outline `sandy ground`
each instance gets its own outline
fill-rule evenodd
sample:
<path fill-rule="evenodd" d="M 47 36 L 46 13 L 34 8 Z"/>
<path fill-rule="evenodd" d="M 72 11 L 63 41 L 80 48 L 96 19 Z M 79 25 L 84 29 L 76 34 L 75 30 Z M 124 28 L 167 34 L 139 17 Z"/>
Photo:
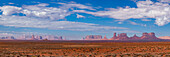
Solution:
<path fill-rule="evenodd" d="M 29 57 L 47 57 L 51 56 L 52 57 L 135 57 L 133 56 L 140 57 L 163 57 L 161 56 L 169 57 L 170 55 L 170 42 L 113 42 L 98 42 L 94 41 L 90 42 L 84 42 L 66 41 L 31 41 L 0 41 L 0 57 L 16 56 Z"/>

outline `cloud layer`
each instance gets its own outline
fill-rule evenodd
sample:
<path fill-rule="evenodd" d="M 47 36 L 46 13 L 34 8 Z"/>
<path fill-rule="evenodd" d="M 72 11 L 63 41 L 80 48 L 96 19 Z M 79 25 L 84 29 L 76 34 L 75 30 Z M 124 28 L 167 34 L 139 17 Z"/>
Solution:
<path fill-rule="evenodd" d="M 17 15 L 22 14 L 27 17 L 36 18 L 46 19 L 55 20 L 64 19 L 68 16 L 75 13 L 75 12 L 80 13 L 85 13 L 90 14 L 96 16 L 105 16 L 111 18 L 122 20 L 133 19 L 142 19 L 142 21 L 148 21 L 150 20 L 146 18 L 155 18 L 155 24 L 159 25 L 157 26 L 162 26 L 168 24 L 170 21 L 170 16 L 169 18 L 170 12 L 170 5 L 167 3 L 163 3 L 169 1 L 167 0 L 160 0 L 160 2 L 153 2 L 149 0 L 145 0 L 147 1 L 140 1 L 136 2 L 137 6 L 137 8 L 131 8 L 128 6 L 127 6 L 124 8 L 107 8 L 107 10 L 103 11 L 96 11 L 93 7 L 80 4 L 74 3 L 76 2 L 62 3 L 57 3 L 62 6 L 56 7 L 49 7 L 49 4 L 43 3 L 41 3 L 37 5 L 23 5 L 22 7 L 10 6 L 4 6 L 0 7 L 1 12 L 2 10 L 2 15 L 5 16 L 9 16 L 19 14 Z M 78 14 L 77 14 L 77 18 L 81 18 L 86 17 Z M 80 10 L 74 10 L 78 8 Z M 88 11 L 89 10 L 91 11 Z"/>
<path fill-rule="evenodd" d="M 2 14 L 6 16 L 9 16 L 15 14 L 22 14 L 27 16 L 28 17 L 33 17 L 46 19 L 57 20 L 61 19 L 65 19 L 65 17 L 70 15 L 74 13 L 74 12 L 71 11 L 75 9 L 73 8 L 85 9 L 92 10 L 96 10 L 92 8 L 92 7 L 80 4 L 78 4 L 74 2 L 69 2 L 71 3 L 59 3 L 55 5 L 62 5 L 58 7 L 49 7 L 48 8 L 49 4 L 43 3 L 41 3 L 37 5 L 23 5 L 22 7 L 10 6 L 4 6 L 0 7 L 0 9 L 3 13 Z"/>
<path fill-rule="evenodd" d="M 71 11 L 75 9 L 71 9 L 73 8 L 77 8 L 81 9 L 94 10 L 96 9 L 91 8 L 93 7 L 83 5 L 81 4 L 77 4 L 74 2 L 72 2 L 68 3 L 57 3 L 61 5 L 62 6 L 57 7 L 49 7 L 49 4 L 43 3 L 41 3 L 37 5 L 23 5 L 22 7 L 10 6 L 4 6 L 0 7 L 1 12 L 2 10 L 2 15 L 0 15 L 0 25 L 8 26 L 21 27 L 28 27 L 39 28 L 43 28 L 59 30 L 64 30 L 81 31 L 89 31 L 100 30 L 104 30 L 121 29 L 126 29 L 128 28 L 118 27 L 102 26 L 101 26 L 97 24 L 85 23 L 79 22 L 63 21 L 57 21 L 60 19 L 65 19 L 65 17 L 70 15 L 74 13 L 74 12 Z M 85 16 L 79 15 L 77 13 L 77 18 L 82 18 Z M 24 15 L 19 15 L 22 14 Z"/>
<path fill-rule="evenodd" d="M 95 24 L 85 23 L 79 22 L 63 21 L 54 21 L 46 20 L 31 18 L 29 18 L 25 16 L 0 16 L 0 25 L 8 26 L 21 27 L 28 27 L 41 28 L 45 28 L 59 30 L 65 30 L 80 31 L 87 31 L 102 30 L 100 29 L 104 30 L 117 29 L 128 29 L 126 28 L 120 27 L 116 27 L 102 26 Z"/>
<path fill-rule="evenodd" d="M 91 14 L 97 16 L 104 16 L 112 18 L 117 19 L 125 20 L 133 18 L 136 19 L 136 18 L 138 19 L 143 18 L 141 19 L 146 18 L 155 18 L 156 20 L 155 19 L 155 24 L 159 25 L 157 26 L 162 26 L 169 23 L 170 21 L 170 15 L 169 17 L 170 13 L 169 14 L 170 10 L 170 5 L 168 3 L 156 2 L 155 3 L 149 0 L 145 0 L 147 1 L 138 1 L 137 4 L 137 8 L 131 8 L 127 6 L 126 8 L 119 8 L 117 9 L 113 8 L 109 8 L 109 10 L 103 11 L 92 12 L 84 10 L 74 10 L 74 12 L 84 13 Z"/>

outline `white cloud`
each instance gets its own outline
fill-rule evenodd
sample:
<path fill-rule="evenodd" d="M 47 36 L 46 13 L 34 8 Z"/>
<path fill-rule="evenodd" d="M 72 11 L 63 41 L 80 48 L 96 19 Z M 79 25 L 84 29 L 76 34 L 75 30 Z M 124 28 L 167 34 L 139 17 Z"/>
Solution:
<path fill-rule="evenodd" d="M 126 21 L 133 25 L 137 25 L 145 27 L 148 26 L 146 24 L 142 24 L 131 21 Z"/>
<path fill-rule="evenodd" d="M 76 13 L 78 19 L 79 18 L 85 18 L 85 16 L 77 14 Z"/>
<path fill-rule="evenodd" d="M 9 2 L 11 3 L 7 3 L 10 4 L 15 4 L 13 3 Z"/>
<path fill-rule="evenodd" d="M 135 25 L 140 25 L 135 22 L 129 21 L 130 24 Z"/>
<path fill-rule="evenodd" d="M 23 16 L 0 16 L 0 25 L 8 26 L 21 27 L 26 27 L 41 28 L 45 28 L 59 30 L 65 30 L 80 31 L 88 31 L 101 30 L 105 30 L 120 29 L 127 29 L 129 28 L 117 27 L 103 26 L 97 25 L 99 24 L 84 23 L 79 22 L 63 21 L 56 21 L 44 20 L 32 18 L 27 17 Z"/>
<path fill-rule="evenodd" d="M 118 24 L 122 24 L 124 23 L 120 21 L 119 23 L 118 21 Z"/>
<path fill-rule="evenodd" d="M 57 20 L 61 19 L 65 19 L 65 17 L 70 15 L 74 13 L 75 12 L 71 12 L 73 11 L 69 9 L 76 8 L 83 9 L 96 10 L 92 8 L 92 7 L 80 4 L 74 3 L 76 2 L 72 2 L 70 3 L 57 3 L 62 5 L 58 7 L 46 7 L 50 4 L 42 3 L 41 3 L 37 5 L 23 5 L 22 7 L 10 6 L 4 6 L 0 7 L 0 9 L 3 13 L 3 15 L 7 15 L 5 16 L 19 13 L 25 14 L 27 17 L 35 17 L 45 19 Z"/>
<path fill-rule="evenodd" d="M 170 21 L 169 22 L 170 18 L 170 15 L 169 17 L 170 13 L 169 14 L 170 10 L 170 5 L 167 3 L 155 2 L 155 3 L 149 0 L 145 1 L 138 1 L 137 4 L 137 8 L 129 8 L 128 6 L 125 8 L 120 8 L 116 9 L 114 8 L 110 8 L 106 11 L 101 11 L 93 12 L 82 10 L 74 10 L 74 12 L 77 12 L 91 14 L 97 16 L 104 16 L 117 19 L 125 20 L 133 18 L 137 19 L 135 18 L 154 18 L 156 19 L 155 24 L 159 25 L 157 26 L 162 26 L 169 23 Z"/>
<path fill-rule="evenodd" d="M 2 6 L 1 8 L 0 6 L 0 10 L 4 12 L 1 14 L 6 15 L 11 15 L 15 13 L 19 13 L 22 8 L 13 6 Z"/>
<path fill-rule="evenodd" d="M 7 33 L 0 33 L 1 36 L 0 37 L 9 36 L 15 36 L 13 34 Z"/>
<path fill-rule="evenodd" d="M 73 7 L 82 9 L 95 10 L 95 9 L 90 6 L 82 5 L 83 4 L 78 4 L 74 2 L 69 2 L 71 3 L 57 3 L 63 5 L 62 8 L 73 8 Z"/>
<path fill-rule="evenodd" d="M 170 0 L 157 0 L 161 2 L 165 2 L 170 3 Z"/>
<path fill-rule="evenodd" d="M 81 31 L 89 31 L 100 30 L 104 30 L 121 29 L 127 29 L 129 28 L 119 27 L 102 26 L 101 26 L 97 24 L 85 23 L 79 22 L 63 21 L 55 21 L 59 19 L 63 19 L 67 16 L 74 13 L 70 9 L 75 7 L 76 8 L 84 9 L 95 10 L 91 7 L 80 4 L 77 4 L 73 2 L 67 4 L 65 3 L 59 3 L 59 4 L 63 5 L 57 8 L 55 7 L 47 7 L 49 4 L 42 3 L 37 5 L 23 5 L 22 7 L 10 6 L 4 6 L 0 7 L 1 12 L 2 10 L 2 15 L 0 15 L 0 25 L 8 26 L 21 27 L 26 27 L 41 28 L 45 28 L 59 30 L 64 30 Z M 12 14 L 17 14 L 20 13 L 27 15 L 26 16 L 14 15 Z M 77 13 L 77 18 L 82 18 L 85 16 L 79 15 Z"/>
<path fill-rule="evenodd" d="M 67 16 L 71 14 L 71 13 L 72 12 L 67 9 L 60 8 L 50 7 L 45 7 L 49 5 L 47 4 L 43 4 L 45 3 L 41 4 L 35 5 L 30 5 L 26 6 L 26 5 L 22 7 L 24 10 L 20 12 L 26 15 L 27 16 L 32 17 L 36 17 L 48 19 L 54 20 L 63 19 Z"/>
<path fill-rule="evenodd" d="M 168 16 L 164 16 L 160 17 L 157 17 L 156 22 L 155 20 L 155 24 L 160 25 L 158 26 L 162 26 L 169 23 L 170 21 L 170 17 Z"/>
<path fill-rule="evenodd" d="M 140 19 L 143 21 L 150 21 L 152 20 L 146 19 Z"/>
<path fill-rule="evenodd" d="M 50 5 L 45 3 L 41 3 L 36 6 L 47 6 Z M 37 5 L 33 5 L 35 6 Z"/>
<path fill-rule="evenodd" d="M 144 24 L 142 24 L 140 25 L 146 27 L 148 25 Z"/>

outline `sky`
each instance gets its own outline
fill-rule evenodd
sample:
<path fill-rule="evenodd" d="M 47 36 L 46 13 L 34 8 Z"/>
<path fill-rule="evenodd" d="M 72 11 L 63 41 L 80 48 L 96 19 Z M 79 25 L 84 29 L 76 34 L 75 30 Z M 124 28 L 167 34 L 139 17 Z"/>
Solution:
<path fill-rule="evenodd" d="M 79 40 L 86 36 L 87 35 L 98 35 L 107 36 L 107 38 L 111 38 L 112 37 L 114 32 L 119 33 L 126 33 L 129 35 L 127 36 L 132 36 L 137 33 L 137 36 L 141 36 L 143 32 L 153 32 L 155 33 L 157 37 L 164 36 L 170 36 L 170 0 L 28 0 L 1 0 L 0 3 L 0 36 L 16 36 L 16 37 L 24 35 L 33 35 L 31 34 L 40 35 L 54 35 L 66 37 L 66 39 L 71 40 Z"/>

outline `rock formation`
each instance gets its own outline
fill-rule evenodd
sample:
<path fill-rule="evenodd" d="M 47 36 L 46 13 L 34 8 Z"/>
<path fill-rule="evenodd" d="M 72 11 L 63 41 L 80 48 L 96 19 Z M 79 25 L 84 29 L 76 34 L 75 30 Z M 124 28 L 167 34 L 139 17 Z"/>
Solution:
<path fill-rule="evenodd" d="M 42 36 L 36 36 L 36 39 L 41 40 L 43 40 Z"/>
<path fill-rule="evenodd" d="M 116 37 L 116 33 L 114 33 L 112 38 L 109 40 L 125 40 L 129 39 L 129 38 L 126 33 L 117 34 L 119 35 L 117 36 Z"/>
<path fill-rule="evenodd" d="M 108 40 L 106 36 L 106 34 L 103 39 L 104 40 Z"/>
<path fill-rule="evenodd" d="M 100 35 L 89 35 L 87 36 L 86 36 L 84 40 L 101 40 L 102 38 L 102 36 Z"/>
<path fill-rule="evenodd" d="M 135 33 L 133 37 L 131 37 L 129 38 L 133 40 L 140 39 L 140 37 L 136 36 L 136 35 Z"/>
<path fill-rule="evenodd" d="M 120 39 L 121 40 L 125 40 L 129 39 L 129 38 L 126 33 L 121 33 L 120 35 L 119 33 L 118 40 Z"/>
<path fill-rule="evenodd" d="M 62 37 L 62 36 L 49 35 L 42 35 L 44 36 L 40 36 L 36 37 L 36 39 L 41 40 L 45 39 L 52 40 L 63 40 Z"/>
<path fill-rule="evenodd" d="M 136 34 L 132 37 L 129 38 L 126 33 L 122 33 L 118 34 L 117 38 L 116 36 L 116 33 L 114 33 L 114 36 L 110 39 L 113 40 L 157 40 L 158 38 L 154 35 L 156 34 L 152 32 L 150 33 L 142 33 L 144 34 L 140 37 L 136 36 Z"/>
<path fill-rule="evenodd" d="M 37 40 L 34 35 L 32 35 L 31 40 Z"/>
<path fill-rule="evenodd" d="M 147 32 L 143 33 L 143 35 L 139 38 L 143 39 L 147 39 L 150 40 L 155 39 L 159 39 L 154 35 L 156 34 L 152 32 L 150 33 L 145 33 Z"/>
<path fill-rule="evenodd" d="M 114 33 L 112 38 L 109 40 L 116 40 L 117 38 L 116 33 Z"/>
<path fill-rule="evenodd" d="M 63 40 L 62 36 L 61 36 L 57 38 L 59 39 L 57 40 Z"/>
<path fill-rule="evenodd" d="M 9 36 L 7 37 L 0 37 L 0 40 L 16 40 L 13 36 Z"/>
<path fill-rule="evenodd" d="M 158 38 L 154 35 L 156 34 L 152 32 L 150 33 L 143 33 L 141 37 L 139 37 L 135 34 L 134 36 L 130 37 L 128 37 L 126 33 L 121 33 L 117 35 L 115 34 L 117 33 L 114 33 L 112 38 L 108 39 L 111 40 L 156 40 L 160 39 Z M 102 38 L 102 36 L 100 35 L 89 35 L 84 38 L 82 39 L 86 40 L 107 40 L 106 35 L 105 35 L 103 39 Z"/>

